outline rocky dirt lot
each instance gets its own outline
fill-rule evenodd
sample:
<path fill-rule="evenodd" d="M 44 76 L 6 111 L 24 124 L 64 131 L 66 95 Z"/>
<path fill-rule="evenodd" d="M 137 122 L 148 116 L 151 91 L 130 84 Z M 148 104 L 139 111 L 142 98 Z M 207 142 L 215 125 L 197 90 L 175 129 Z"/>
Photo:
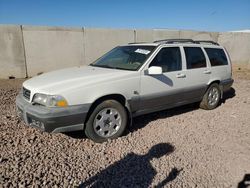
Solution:
<path fill-rule="evenodd" d="M 15 98 L 23 80 L 14 80 L 0 81 L 0 187 L 86 187 L 90 186 L 97 187 L 150 187 L 236 187 L 246 174 L 250 174 L 250 81 L 247 77 L 235 75 L 236 79 L 232 89 L 226 94 L 222 103 L 217 109 L 210 111 L 201 110 L 195 105 L 190 105 L 147 115 L 135 118 L 133 125 L 123 137 L 101 144 L 97 144 L 87 139 L 79 132 L 64 134 L 48 134 L 27 126 L 15 116 Z"/>

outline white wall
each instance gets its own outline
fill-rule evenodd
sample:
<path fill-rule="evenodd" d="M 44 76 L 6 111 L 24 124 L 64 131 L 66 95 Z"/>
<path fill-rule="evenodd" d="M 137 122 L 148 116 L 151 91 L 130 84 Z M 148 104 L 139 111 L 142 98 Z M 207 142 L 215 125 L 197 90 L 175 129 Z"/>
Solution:
<path fill-rule="evenodd" d="M 10 76 L 14 76 L 19 78 L 23 78 L 26 77 L 26 70 L 24 53 L 22 32 L 20 26 L 8 25 L 2 25 L 4 26 L 0 26 L 0 78 L 7 78 Z"/>
<path fill-rule="evenodd" d="M 39 73 L 46 72 L 62 68 L 82 65 L 84 62 L 84 53 L 83 34 L 82 29 L 49 27 L 37 27 L 23 26 L 24 45 L 25 43 L 26 60 L 28 76 L 33 76 Z"/>
<path fill-rule="evenodd" d="M 140 29 L 136 30 L 130 29 L 108 29 L 86 28 L 73 28 L 51 27 L 22 26 L 0 25 L 0 78 L 7 78 L 10 76 L 14 76 L 18 78 L 23 78 L 27 75 L 29 76 L 34 76 L 40 73 L 72 66 L 86 65 L 92 62 L 111 49 L 118 45 L 122 45 L 132 42 L 151 42 L 155 40 L 175 38 L 189 38 L 199 40 L 212 40 L 226 47 L 232 59 L 233 63 L 250 63 L 250 33 L 228 33 L 206 32 L 178 30 L 156 29 Z"/>

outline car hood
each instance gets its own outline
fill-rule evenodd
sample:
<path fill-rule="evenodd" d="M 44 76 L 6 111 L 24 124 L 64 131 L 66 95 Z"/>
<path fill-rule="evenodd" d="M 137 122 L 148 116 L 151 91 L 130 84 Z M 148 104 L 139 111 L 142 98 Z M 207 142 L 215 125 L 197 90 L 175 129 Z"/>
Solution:
<path fill-rule="evenodd" d="M 62 90 L 68 90 L 71 88 L 86 86 L 91 86 L 112 80 L 113 81 L 125 76 L 126 77 L 134 73 L 134 71 L 130 71 L 114 69 L 104 68 L 89 66 L 84 66 L 82 67 L 76 67 L 64 69 L 43 74 L 30 79 L 24 82 L 23 86 L 28 89 L 33 93 L 59 94 Z"/>

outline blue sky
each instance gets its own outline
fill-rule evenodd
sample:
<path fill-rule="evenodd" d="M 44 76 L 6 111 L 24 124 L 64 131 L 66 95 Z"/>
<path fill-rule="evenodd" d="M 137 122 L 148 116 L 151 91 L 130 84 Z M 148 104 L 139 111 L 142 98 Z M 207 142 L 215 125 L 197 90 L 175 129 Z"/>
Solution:
<path fill-rule="evenodd" d="M 204 30 L 211 31 L 228 31 L 246 29 L 250 29 L 250 0 L 182 0 L 143 0 L 94 0 L 86 1 L 74 0 L 70 1 L 48 0 L 0 0 L 0 24 L 12 24 L 52 26 L 92 27 L 107 28 L 155 28 L 178 29 Z"/>

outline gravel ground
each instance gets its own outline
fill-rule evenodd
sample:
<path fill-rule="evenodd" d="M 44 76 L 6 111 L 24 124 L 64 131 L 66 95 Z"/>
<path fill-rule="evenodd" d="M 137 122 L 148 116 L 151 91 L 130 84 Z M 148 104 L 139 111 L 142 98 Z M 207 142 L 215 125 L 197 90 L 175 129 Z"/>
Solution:
<path fill-rule="evenodd" d="M 210 111 L 201 110 L 195 104 L 138 117 L 134 120 L 134 124 L 123 137 L 101 144 L 97 144 L 87 139 L 79 132 L 64 134 L 48 134 L 27 126 L 16 117 L 14 101 L 23 80 L 0 80 L 0 187 L 79 187 L 86 187 L 90 186 L 97 187 L 107 186 L 112 187 L 211 187 L 236 187 L 246 174 L 250 174 L 250 80 L 236 78 L 233 89 L 225 95 L 225 99 L 217 109 Z"/>

